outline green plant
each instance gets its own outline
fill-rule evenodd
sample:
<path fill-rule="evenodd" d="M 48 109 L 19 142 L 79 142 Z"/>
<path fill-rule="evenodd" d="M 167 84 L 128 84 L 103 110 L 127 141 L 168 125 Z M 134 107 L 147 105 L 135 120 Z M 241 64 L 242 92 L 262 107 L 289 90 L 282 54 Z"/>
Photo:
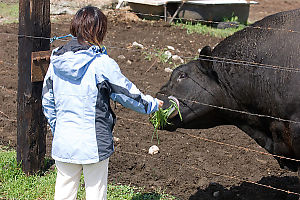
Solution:
<path fill-rule="evenodd" d="M 206 25 L 199 23 L 185 22 L 187 23 L 175 23 L 174 26 L 184 29 L 186 29 L 187 33 L 189 34 L 196 33 L 204 35 L 208 35 L 219 38 L 223 38 L 227 37 L 244 28 L 246 26 L 242 24 L 240 24 L 238 28 L 231 28 L 223 29 L 219 29 Z"/>
<path fill-rule="evenodd" d="M 169 60 L 169 56 L 165 53 L 167 49 L 163 48 L 165 49 L 157 49 L 155 55 L 159 60 L 159 62 L 163 63 L 167 63 Z"/>
<path fill-rule="evenodd" d="M 153 60 L 154 56 L 156 58 L 159 63 L 163 63 L 164 64 L 166 63 L 172 65 L 173 63 L 171 59 L 170 60 L 170 56 L 165 53 L 168 50 L 165 48 L 163 49 L 155 49 L 153 54 L 153 52 L 142 52 L 143 56 L 144 54 L 144 59 L 149 61 Z"/>
<path fill-rule="evenodd" d="M 238 18 L 239 20 L 238 16 L 235 15 L 234 12 L 233 12 L 230 18 L 223 18 L 223 22 L 238 22 Z"/>
<path fill-rule="evenodd" d="M 171 124 L 168 121 L 169 116 L 174 112 L 174 110 L 175 108 L 178 112 L 180 118 L 182 121 L 182 118 L 178 105 L 174 100 L 170 99 L 171 104 L 167 109 L 163 109 L 161 108 L 152 115 L 149 119 L 150 123 L 154 126 L 154 131 L 152 135 L 151 142 L 153 139 L 155 134 L 158 142 L 159 145 L 158 130 L 159 129 L 164 128 L 167 124 Z"/>
<path fill-rule="evenodd" d="M 141 53 L 144 55 L 145 60 L 151 61 L 153 58 L 153 54 L 150 52 L 145 51 Z"/>
<path fill-rule="evenodd" d="M 16 152 L 8 149 L 0 145 L 0 199 L 38 199 L 49 200 L 53 199 L 55 186 L 56 176 L 56 170 L 50 170 L 42 175 L 37 175 L 39 174 L 29 176 L 25 175 L 22 170 L 20 165 L 16 162 Z M 146 192 L 143 188 L 139 188 L 131 186 L 125 185 L 113 184 L 115 185 L 108 184 L 108 199 L 112 200 L 172 200 L 176 198 L 162 192 L 156 193 L 150 193 Z M 81 200 L 86 198 L 85 197 L 84 180 L 82 175 L 80 182 L 80 185 L 78 193 L 77 198 Z"/>

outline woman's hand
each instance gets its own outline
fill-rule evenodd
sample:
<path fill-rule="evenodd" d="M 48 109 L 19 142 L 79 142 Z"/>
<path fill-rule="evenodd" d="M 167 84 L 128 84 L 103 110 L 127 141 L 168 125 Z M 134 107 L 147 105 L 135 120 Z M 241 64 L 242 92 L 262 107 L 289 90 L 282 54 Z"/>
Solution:
<path fill-rule="evenodd" d="M 158 104 L 158 108 L 162 108 L 164 102 L 161 100 L 157 99 Z"/>

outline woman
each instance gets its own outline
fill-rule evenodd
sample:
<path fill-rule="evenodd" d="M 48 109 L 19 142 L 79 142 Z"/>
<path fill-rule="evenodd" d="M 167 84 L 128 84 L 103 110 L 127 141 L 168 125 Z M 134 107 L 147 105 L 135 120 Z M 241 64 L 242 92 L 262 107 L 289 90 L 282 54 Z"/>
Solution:
<path fill-rule="evenodd" d="M 110 106 L 110 99 L 119 102 L 124 106 L 140 113 L 149 114 L 158 110 L 163 104 L 163 102 L 148 95 L 142 94 L 133 83 L 130 82 L 121 72 L 117 63 L 106 54 L 106 50 L 101 45 L 107 30 L 107 18 L 97 7 L 88 6 L 81 9 L 76 13 L 71 22 L 70 31 L 74 38 L 68 43 L 52 51 L 50 66 L 44 80 L 42 103 L 44 112 L 53 133 L 52 152 L 52 156 L 56 163 L 57 171 L 57 176 L 55 190 L 55 200 L 62 199 L 76 199 L 81 174 L 83 170 L 86 192 L 86 199 L 96 199 L 103 200 L 107 199 L 107 189 L 108 161 L 114 150 L 112 132 L 115 122 L 115 116 Z"/>

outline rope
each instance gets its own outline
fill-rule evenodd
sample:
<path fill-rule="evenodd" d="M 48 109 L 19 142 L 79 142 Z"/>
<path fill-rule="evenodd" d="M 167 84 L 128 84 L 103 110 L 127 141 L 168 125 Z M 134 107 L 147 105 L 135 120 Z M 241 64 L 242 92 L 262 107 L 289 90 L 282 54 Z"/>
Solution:
<path fill-rule="evenodd" d="M 70 34 L 63 36 L 58 36 L 60 37 L 55 36 L 51 38 L 50 39 L 50 44 L 54 42 L 56 40 L 64 39 L 65 38 L 70 37 L 74 38 L 75 37 L 71 34 Z"/>

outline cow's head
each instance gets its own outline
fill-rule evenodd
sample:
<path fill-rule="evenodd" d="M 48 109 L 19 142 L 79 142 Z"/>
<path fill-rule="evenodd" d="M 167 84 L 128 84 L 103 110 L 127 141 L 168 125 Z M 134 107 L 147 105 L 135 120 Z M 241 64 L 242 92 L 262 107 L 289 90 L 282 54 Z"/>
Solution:
<path fill-rule="evenodd" d="M 177 98 L 180 103 L 180 112 L 183 119 L 181 122 L 179 115 L 171 116 L 168 120 L 171 124 L 163 128 L 172 132 L 178 128 L 209 128 L 220 124 L 219 119 L 216 115 L 215 108 L 207 105 L 207 104 L 216 105 L 222 94 L 220 89 L 218 76 L 212 67 L 212 57 L 211 59 L 212 52 L 210 46 L 205 46 L 200 53 L 200 59 L 194 60 L 178 67 L 173 71 L 169 81 L 159 91 L 156 96 L 165 102 L 163 108 L 169 107 L 170 103 L 168 97 L 173 96 Z"/>

